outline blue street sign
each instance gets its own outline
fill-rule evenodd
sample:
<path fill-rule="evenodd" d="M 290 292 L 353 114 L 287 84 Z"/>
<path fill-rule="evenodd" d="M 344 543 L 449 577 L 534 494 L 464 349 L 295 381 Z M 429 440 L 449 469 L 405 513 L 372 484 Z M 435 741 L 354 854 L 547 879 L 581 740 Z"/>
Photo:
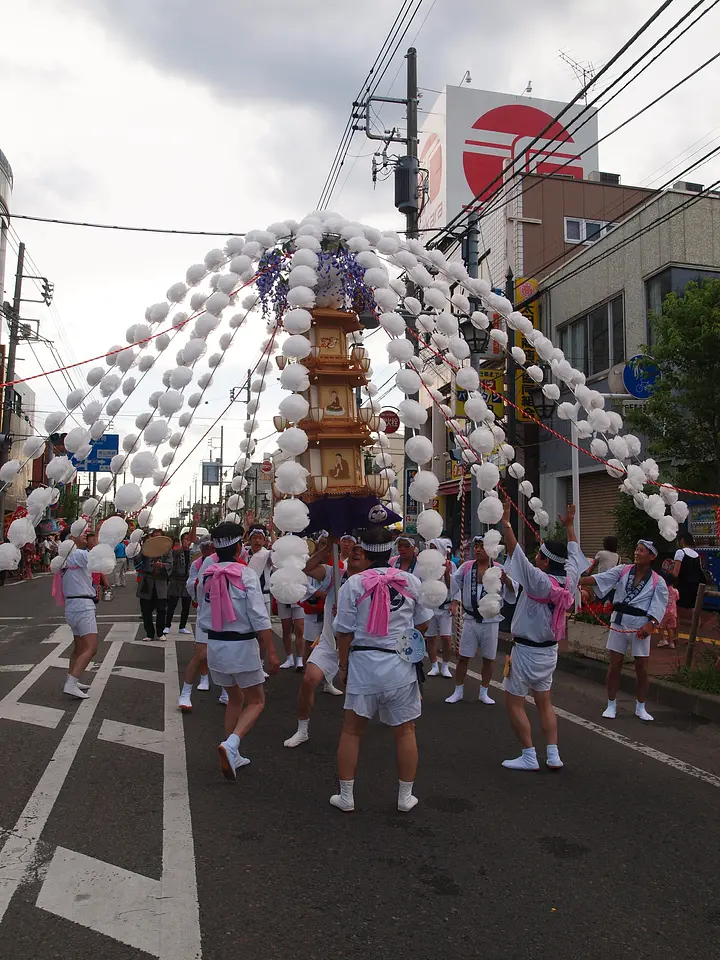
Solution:
<path fill-rule="evenodd" d="M 119 434 L 105 435 L 99 440 L 93 443 L 91 451 L 87 458 L 81 462 L 77 461 L 74 456 L 69 457 L 79 472 L 110 472 L 110 460 L 119 453 Z"/>
<path fill-rule="evenodd" d="M 636 355 L 627 361 L 623 373 L 623 384 L 630 395 L 637 399 L 647 399 L 650 395 L 655 384 L 660 375 L 660 370 L 652 358 L 642 355 Z"/>

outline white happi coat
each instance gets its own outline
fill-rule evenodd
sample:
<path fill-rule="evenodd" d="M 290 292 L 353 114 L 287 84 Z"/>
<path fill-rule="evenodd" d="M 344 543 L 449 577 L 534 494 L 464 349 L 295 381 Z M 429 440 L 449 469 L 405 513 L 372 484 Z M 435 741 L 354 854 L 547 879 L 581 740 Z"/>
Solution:
<path fill-rule="evenodd" d="M 651 618 L 659 623 L 663 619 L 668 601 L 668 588 L 662 577 L 651 575 L 640 591 L 633 597 L 626 600 L 627 592 L 631 592 L 635 571 L 635 565 L 624 566 L 619 565 L 601 574 L 594 575 L 596 596 L 604 596 L 614 589 L 614 602 L 619 603 L 625 602 L 646 612 L 643 616 L 613 612 L 610 625 L 624 630 L 641 630 Z"/>

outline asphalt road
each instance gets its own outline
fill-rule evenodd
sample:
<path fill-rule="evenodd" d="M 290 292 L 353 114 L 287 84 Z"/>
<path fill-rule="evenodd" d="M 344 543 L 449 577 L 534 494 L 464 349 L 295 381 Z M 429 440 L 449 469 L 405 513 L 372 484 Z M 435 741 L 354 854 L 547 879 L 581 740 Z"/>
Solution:
<path fill-rule="evenodd" d="M 499 694 L 496 706 L 444 703 L 453 681 L 434 678 L 425 684 L 423 717 L 419 723 L 420 769 L 415 791 L 421 802 L 410 814 L 398 814 L 392 739 L 387 729 L 372 725 L 362 748 L 354 814 L 344 815 L 327 804 L 334 787 L 334 755 L 342 714 L 342 699 L 318 695 L 309 743 L 291 752 L 281 744 L 295 730 L 294 705 L 299 676 L 283 672 L 267 684 L 267 709 L 243 747 L 252 761 L 233 786 L 221 777 L 215 748 L 222 734 L 222 711 L 214 693 L 194 693 L 194 713 L 181 718 L 176 709 L 178 674 L 191 655 L 193 645 L 173 632 L 167 644 L 144 645 L 130 586 L 99 607 L 101 641 L 91 698 L 79 705 L 61 695 L 67 638 L 46 577 L 0 589 L 0 954 L 4 960 L 125 960 L 155 956 L 168 960 L 245 956 L 263 960 L 487 957 L 491 958 L 679 960 L 716 957 L 720 940 L 718 812 L 720 808 L 720 729 L 657 706 L 654 725 L 638 722 L 626 697 L 616 723 L 602 722 L 603 688 L 558 674 L 554 699 L 562 710 L 560 746 L 565 768 L 560 774 L 508 772 L 499 762 L 518 753 Z M 475 698 L 478 680 L 469 678 L 466 690 Z"/>

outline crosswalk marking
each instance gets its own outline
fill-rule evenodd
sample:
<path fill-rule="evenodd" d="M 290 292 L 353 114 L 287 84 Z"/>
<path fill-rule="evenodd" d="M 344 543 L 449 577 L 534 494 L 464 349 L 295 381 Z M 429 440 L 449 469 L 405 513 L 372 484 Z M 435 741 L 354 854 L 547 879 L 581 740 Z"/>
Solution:
<path fill-rule="evenodd" d="M 125 746 L 142 749 L 162 754 L 164 753 L 164 735 L 162 731 L 107 719 L 102 724 L 98 735 L 98 739 L 121 744 Z"/>
<path fill-rule="evenodd" d="M 0 672 L 10 673 L 13 672 L 20 672 L 18 673 L 29 672 L 34 666 L 34 664 L 8 664 L 0 665 Z"/>
<path fill-rule="evenodd" d="M 114 668 L 113 675 L 125 678 L 139 680 L 143 680 L 164 683 L 164 676 L 162 672 L 127 666 L 119 666 Z"/>

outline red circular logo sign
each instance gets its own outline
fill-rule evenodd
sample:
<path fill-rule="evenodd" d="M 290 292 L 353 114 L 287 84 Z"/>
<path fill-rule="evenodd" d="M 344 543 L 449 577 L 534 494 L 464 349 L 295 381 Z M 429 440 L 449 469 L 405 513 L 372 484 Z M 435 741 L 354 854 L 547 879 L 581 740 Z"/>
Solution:
<path fill-rule="evenodd" d="M 261 466 L 261 470 L 264 474 L 268 474 L 272 472 L 273 468 L 273 464 L 271 460 L 266 459 L 262 462 Z"/>
<path fill-rule="evenodd" d="M 379 415 L 385 426 L 384 432 L 387 434 L 391 434 L 397 432 L 400 426 L 400 420 L 398 414 L 392 410 L 381 411 Z"/>

